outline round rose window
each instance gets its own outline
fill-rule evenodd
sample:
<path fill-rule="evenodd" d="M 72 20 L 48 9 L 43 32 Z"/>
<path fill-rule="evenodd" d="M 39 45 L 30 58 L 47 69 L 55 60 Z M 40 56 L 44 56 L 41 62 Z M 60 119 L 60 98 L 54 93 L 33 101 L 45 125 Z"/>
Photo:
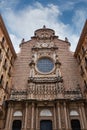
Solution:
<path fill-rule="evenodd" d="M 48 58 L 42 58 L 38 60 L 37 65 L 38 70 L 43 73 L 49 73 L 51 70 L 52 72 L 52 70 L 54 66 L 54 64 L 52 60 Z"/>

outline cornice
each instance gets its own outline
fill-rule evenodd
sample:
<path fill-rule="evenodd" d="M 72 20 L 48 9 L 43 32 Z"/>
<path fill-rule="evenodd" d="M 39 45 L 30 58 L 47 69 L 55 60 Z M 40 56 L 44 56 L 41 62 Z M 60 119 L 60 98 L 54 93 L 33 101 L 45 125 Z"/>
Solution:
<path fill-rule="evenodd" d="M 83 42 L 84 39 L 86 34 L 87 34 L 87 18 L 86 21 L 84 25 L 83 29 L 78 42 L 74 55 L 76 57 L 77 57 L 78 53 L 80 50 L 82 46 Z"/>

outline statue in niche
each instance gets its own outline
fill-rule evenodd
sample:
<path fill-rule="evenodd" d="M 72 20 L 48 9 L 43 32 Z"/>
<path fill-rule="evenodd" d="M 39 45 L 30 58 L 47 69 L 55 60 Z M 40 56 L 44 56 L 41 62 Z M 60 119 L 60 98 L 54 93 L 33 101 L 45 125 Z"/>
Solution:
<path fill-rule="evenodd" d="M 32 60 L 29 65 L 30 65 L 30 77 L 34 77 L 34 67 L 35 65 L 34 60 Z"/>
<path fill-rule="evenodd" d="M 30 73 L 30 77 L 34 77 L 34 68 L 35 67 L 31 66 Z"/>
<path fill-rule="evenodd" d="M 58 59 L 58 55 L 56 55 L 56 75 L 57 77 L 61 77 L 60 64 L 61 66 L 61 64 Z"/>
<path fill-rule="evenodd" d="M 61 73 L 60 68 L 57 68 L 56 71 L 56 75 L 57 77 L 61 77 Z"/>

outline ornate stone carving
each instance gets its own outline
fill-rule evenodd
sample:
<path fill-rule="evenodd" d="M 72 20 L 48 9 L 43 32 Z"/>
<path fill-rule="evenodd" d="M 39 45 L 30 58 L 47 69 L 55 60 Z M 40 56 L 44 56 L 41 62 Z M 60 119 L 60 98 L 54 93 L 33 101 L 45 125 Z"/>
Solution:
<path fill-rule="evenodd" d="M 77 99 L 81 99 L 82 97 L 82 96 L 81 92 L 79 88 L 72 90 L 70 89 L 66 91 L 64 88 L 63 83 L 64 82 L 58 82 L 54 83 L 50 82 L 51 83 L 44 82 L 40 83 L 36 82 L 37 83 L 30 83 L 28 84 L 28 88 L 25 90 L 12 90 L 12 91 L 11 95 L 10 100 L 19 100 L 17 101 L 22 100 L 30 99 L 43 100 L 48 100 L 61 99 L 59 98 L 64 99 L 64 98 L 67 99 L 73 99 L 71 100 Z"/>
<path fill-rule="evenodd" d="M 74 100 L 75 99 L 81 99 L 82 98 L 82 94 L 80 88 L 78 87 L 76 88 L 71 88 L 67 90 L 64 91 L 64 94 L 65 98 Z"/>
<path fill-rule="evenodd" d="M 39 85 L 39 83 L 33 84 L 29 84 L 28 87 L 28 99 L 32 99 L 43 100 L 47 100 L 61 98 L 59 95 L 59 94 L 63 94 L 64 88 L 63 83 L 61 83 L 61 82 L 57 84 L 56 82 L 55 84 L 53 83 L 48 84 L 50 83 L 47 84 L 45 81 L 44 83 L 40 83 Z"/>
<path fill-rule="evenodd" d="M 27 91 L 25 90 L 18 90 L 14 89 L 16 90 L 12 90 L 10 98 L 10 100 L 21 100 L 26 99 L 27 95 Z"/>
<path fill-rule="evenodd" d="M 53 42 L 48 43 L 50 42 L 39 42 L 41 43 L 37 42 L 33 47 L 32 50 L 45 49 L 51 49 L 55 50 L 59 48 L 58 47 L 57 48 Z"/>
<path fill-rule="evenodd" d="M 59 76 L 57 77 L 32 77 L 34 78 L 30 77 L 29 76 L 28 83 L 32 82 L 35 83 L 50 83 L 63 82 L 63 78 Z"/>

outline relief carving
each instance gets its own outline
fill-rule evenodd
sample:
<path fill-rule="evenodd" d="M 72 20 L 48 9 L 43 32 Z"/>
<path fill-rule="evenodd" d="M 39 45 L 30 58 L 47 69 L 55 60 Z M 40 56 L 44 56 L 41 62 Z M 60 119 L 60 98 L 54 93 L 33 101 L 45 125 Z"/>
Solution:
<path fill-rule="evenodd" d="M 30 77 L 29 76 L 28 83 L 32 82 L 33 83 L 50 83 L 63 82 L 63 78 L 59 76 L 57 77 L 32 77 L 34 78 Z"/>
<path fill-rule="evenodd" d="M 68 98 L 75 99 L 81 99 L 82 98 L 82 94 L 80 88 L 78 87 L 76 88 L 69 88 L 69 89 L 64 91 L 64 97 L 68 99 Z"/>
<path fill-rule="evenodd" d="M 58 47 L 57 48 L 53 42 L 38 42 L 33 46 L 32 50 L 43 49 L 51 49 L 55 50 L 59 48 Z"/>
<path fill-rule="evenodd" d="M 53 99 L 57 99 L 57 97 L 59 98 L 60 97 L 56 95 L 60 94 L 58 93 L 63 93 L 63 84 L 62 83 L 57 86 L 57 85 L 52 83 L 50 84 L 42 83 L 44 84 L 39 84 L 31 85 L 33 84 L 30 85 L 29 83 L 28 90 L 28 95 L 31 95 L 27 97 L 30 97 L 28 98 L 32 97 L 34 100 L 34 98 L 40 100 L 46 99 L 44 100 Z"/>

